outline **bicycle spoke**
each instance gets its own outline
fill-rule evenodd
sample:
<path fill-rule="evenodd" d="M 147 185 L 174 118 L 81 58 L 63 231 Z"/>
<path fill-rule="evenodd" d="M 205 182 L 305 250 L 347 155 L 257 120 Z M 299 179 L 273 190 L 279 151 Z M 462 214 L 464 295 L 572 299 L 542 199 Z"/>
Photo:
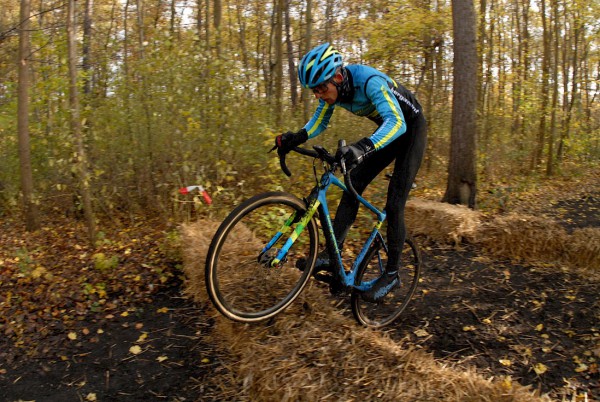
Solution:
<path fill-rule="evenodd" d="M 353 312 L 356 319 L 364 325 L 375 327 L 382 327 L 389 324 L 399 317 L 412 297 L 416 288 L 420 274 L 420 257 L 417 249 L 409 238 L 404 246 L 401 261 L 401 267 L 399 271 L 400 279 L 400 285 L 387 294 L 380 302 L 374 303 L 363 300 L 359 291 L 353 292 L 351 300 Z M 379 261 L 378 253 L 372 250 L 367 256 L 369 262 L 361 267 L 361 271 L 357 275 L 358 284 L 374 280 L 381 275 L 381 267 L 385 266 L 385 261 Z M 383 254 L 383 249 L 378 251 Z"/>
<path fill-rule="evenodd" d="M 301 234 L 287 254 L 285 259 L 274 266 L 272 262 L 287 239 L 290 231 L 289 225 L 296 210 L 302 213 L 304 205 L 301 201 L 289 195 L 278 193 L 277 197 L 271 195 L 253 198 L 236 209 L 217 231 L 207 259 L 206 283 L 209 294 L 216 307 L 228 317 L 240 321 L 254 321 L 270 317 L 288 306 L 303 288 L 309 278 L 308 272 L 302 272 L 295 267 L 297 259 L 301 257 L 312 260 L 316 254 L 317 236 L 316 226 L 313 221 Z M 270 249 L 261 254 L 262 250 L 276 239 L 275 235 L 279 230 L 288 232 L 271 245 Z"/>

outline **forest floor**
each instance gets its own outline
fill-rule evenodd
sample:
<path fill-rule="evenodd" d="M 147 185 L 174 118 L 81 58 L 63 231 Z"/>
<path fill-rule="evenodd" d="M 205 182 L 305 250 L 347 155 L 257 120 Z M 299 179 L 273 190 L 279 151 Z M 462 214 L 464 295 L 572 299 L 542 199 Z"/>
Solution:
<path fill-rule="evenodd" d="M 213 324 L 199 307 L 183 296 L 181 271 L 177 264 L 177 253 L 168 245 L 172 228 L 146 222 L 133 223 L 129 228 L 103 233 L 100 247 L 92 251 L 85 243 L 85 230 L 62 219 L 47 224 L 37 233 L 27 234 L 19 223 L 4 218 L 0 224 L 0 347 L 0 401 L 183 401 L 232 399 L 219 393 L 219 376 L 225 376 L 235 363 L 224 345 L 215 345 L 211 332 Z M 400 320 L 390 330 L 391 337 L 411 343 L 455 364 L 475 368 L 487 377 L 509 375 L 515 381 L 546 393 L 556 400 L 598 400 L 600 396 L 598 364 L 600 358 L 599 285 L 571 270 L 492 259 L 468 245 L 458 249 L 424 243 L 424 276 L 416 297 Z M 577 227 L 600 227 L 600 193 L 595 185 L 594 190 L 555 198 L 546 212 L 569 229 Z"/>

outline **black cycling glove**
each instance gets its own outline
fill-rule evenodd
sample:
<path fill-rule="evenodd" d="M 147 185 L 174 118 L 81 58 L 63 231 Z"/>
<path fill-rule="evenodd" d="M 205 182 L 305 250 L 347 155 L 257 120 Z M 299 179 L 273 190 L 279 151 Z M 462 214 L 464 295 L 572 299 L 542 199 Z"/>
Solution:
<path fill-rule="evenodd" d="M 336 154 L 336 160 L 341 161 L 342 157 L 344 160 L 346 165 L 346 169 L 351 169 L 355 167 L 366 160 L 375 150 L 373 143 L 369 138 L 366 137 L 348 146 L 341 147 Z"/>
<path fill-rule="evenodd" d="M 304 128 L 299 131 L 295 133 L 293 132 L 287 132 L 283 134 L 278 135 L 275 139 L 275 145 L 272 150 L 277 149 L 278 153 L 282 153 L 287 154 L 294 148 L 302 144 L 308 140 L 308 136 L 307 132 Z"/>

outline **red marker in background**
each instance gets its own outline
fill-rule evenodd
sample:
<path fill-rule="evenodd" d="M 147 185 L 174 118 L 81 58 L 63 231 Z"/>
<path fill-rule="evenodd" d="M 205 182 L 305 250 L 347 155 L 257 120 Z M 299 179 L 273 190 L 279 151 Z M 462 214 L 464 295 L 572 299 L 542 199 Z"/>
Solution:
<path fill-rule="evenodd" d="M 189 194 L 193 191 L 197 189 L 201 194 L 206 204 L 208 205 L 212 204 L 212 200 L 208 193 L 202 186 L 198 185 L 193 185 L 191 186 L 183 187 L 179 189 L 179 193 L 185 195 Z"/>

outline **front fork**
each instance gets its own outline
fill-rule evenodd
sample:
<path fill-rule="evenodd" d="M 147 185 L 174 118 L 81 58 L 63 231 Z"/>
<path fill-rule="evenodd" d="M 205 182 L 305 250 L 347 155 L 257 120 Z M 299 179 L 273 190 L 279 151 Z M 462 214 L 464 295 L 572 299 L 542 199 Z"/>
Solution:
<path fill-rule="evenodd" d="M 258 257 L 258 262 L 271 267 L 278 267 L 286 261 L 286 255 L 294 243 L 313 217 L 319 207 L 320 202 L 314 189 L 308 199 L 308 206 L 306 211 L 301 217 L 297 217 L 298 211 L 294 211 L 275 235 L 263 249 Z M 295 222 L 296 224 L 292 232 L 280 250 L 278 250 L 276 255 L 271 258 L 269 251 L 277 241 L 279 241 L 283 234 L 289 232 L 290 228 Z"/>

